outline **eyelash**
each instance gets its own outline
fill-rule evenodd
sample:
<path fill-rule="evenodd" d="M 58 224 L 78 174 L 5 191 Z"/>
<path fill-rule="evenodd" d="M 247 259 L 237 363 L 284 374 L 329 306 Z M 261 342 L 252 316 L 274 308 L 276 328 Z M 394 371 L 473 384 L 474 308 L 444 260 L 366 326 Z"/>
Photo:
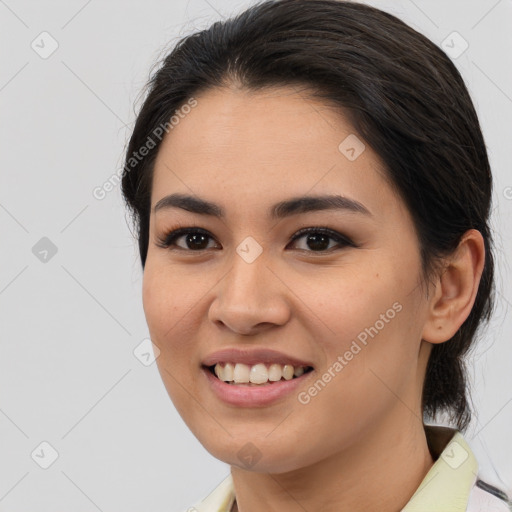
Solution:
<path fill-rule="evenodd" d="M 157 241 L 156 245 L 161 248 L 172 250 L 179 250 L 187 252 L 201 253 L 208 249 L 193 250 L 180 247 L 172 248 L 171 247 L 177 239 L 184 235 L 191 234 L 201 234 L 213 238 L 209 232 L 203 229 L 196 227 L 182 227 L 164 233 L 163 237 L 157 237 Z M 356 248 L 357 246 L 351 239 L 335 231 L 328 228 L 318 226 L 300 229 L 292 238 L 290 242 L 294 242 L 306 235 L 312 233 L 325 235 L 337 242 L 342 248 L 347 246 Z M 331 253 L 336 247 L 319 251 L 301 249 L 301 251 L 309 252 L 315 254 Z"/>

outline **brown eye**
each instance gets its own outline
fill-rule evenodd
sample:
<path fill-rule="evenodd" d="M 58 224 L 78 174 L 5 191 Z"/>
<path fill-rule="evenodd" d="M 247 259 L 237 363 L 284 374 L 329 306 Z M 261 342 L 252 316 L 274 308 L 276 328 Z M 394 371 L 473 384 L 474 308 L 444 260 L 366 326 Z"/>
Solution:
<path fill-rule="evenodd" d="M 334 248 L 329 244 L 333 241 L 335 242 L 334 246 L 340 248 L 348 246 L 353 247 L 358 247 L 349 238 L 331 229 L 320 227 L 303 228 L 293 236 L 291 243 L 302 238 L 305 238 L 305 247 L 298 249 L 302 251 L 320 253 L 330 251 Z M 162 248 L 167 248 L 173 250 L 180 250 L 192 252 L 198 252 L 208 249 L 208 239 L 214 240 L 209 232 L 200 228 L 183 227 L 166 233 L 162 238 L 158 238 L 157 245 Z M 182 246 L 176 243 L 179 239 L 183 239 Z"/>
<path fill-rule="evenodd" d="M 169 248 L 174 245 L 179 250 L 188 250 L 193 252 L 197 251 L 206 250 L 208 247 L 208 239 L 213 237 L 206 231 L 201 229 L 180 228 L 166 234 L 163 238 L 159 238 L 157 245 L 163 248 Z M 176 241 L 182 238 L 184 239 L 184 247 L 176 244 Z"/>
<path fill-rule="evenodd" d="M 305 237 L 305 244 L 306 248 L 299 248 L 300 250 L 304 250 L 308 252 L 319 252 L 330 251 L 333 247 L 329 247 L 330 241 L 335 241 L 337 245 L 342 247 L 347 246 L 355 247 L 355 244 L 348 238 L 335 231 L 325 228 L 305 228 L 294 235 L 292 242 Z"/>

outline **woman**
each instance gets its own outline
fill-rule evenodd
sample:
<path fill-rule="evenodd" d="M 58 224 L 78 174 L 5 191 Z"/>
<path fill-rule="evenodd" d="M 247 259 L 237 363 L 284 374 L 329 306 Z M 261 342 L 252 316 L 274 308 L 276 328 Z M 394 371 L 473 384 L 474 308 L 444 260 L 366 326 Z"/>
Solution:
<path fill-rule="evenodd" d="M 448 57 L 430 41 L 390 14 L 362 4 L 332 0 L 261 1 L 238 16 L 182 39 L 152 78 L 129 143 L 122 182 L 124 197 L 133 214 L 143 271 L 143 304 L 151 338 L 159 353 L 157 364 L 171 400 L 192 432 L 212 455 L 230 465 L 232 473 L 194 510 L 254 512 L 264 510 L 490 511 L 509 511 L 507 495 L 478 478 L 478 464 L 463 435 L 471 419 L 463 357 L 475 341 L 476 328 L 492 314 L 494 268 L 489 220 L 492 178 L 479 122 L 462 78 Z M 441 412 L 448 413 L 452 427 L 424 423 Z"/>

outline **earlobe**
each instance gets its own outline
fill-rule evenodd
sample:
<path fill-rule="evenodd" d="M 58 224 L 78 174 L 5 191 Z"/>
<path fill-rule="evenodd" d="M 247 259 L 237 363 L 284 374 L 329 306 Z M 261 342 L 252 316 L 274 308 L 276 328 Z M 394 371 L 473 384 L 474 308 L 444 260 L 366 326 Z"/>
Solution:
<path fill-rule="evenodd" d="M 435 290 L 429 300 L 427 318 L 421 338 L 431 343 L 442 343 L 452 338 L 470 314 L 475 301 L 485 261 L 485 244 L 481 234 L 478 230 L 472 229 L 466 232 L 461 240 L 457 249 L 452 256 L 447 259 L 443 270 L 437 279 Z"/>

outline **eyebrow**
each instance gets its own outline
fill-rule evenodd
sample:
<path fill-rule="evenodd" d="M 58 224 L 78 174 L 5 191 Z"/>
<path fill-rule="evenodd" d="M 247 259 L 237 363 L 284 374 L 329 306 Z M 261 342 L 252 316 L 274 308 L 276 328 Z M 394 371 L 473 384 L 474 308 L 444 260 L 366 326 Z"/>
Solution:
<path fill-rule="evenodd" d="M 359 213 L 369 216 L 373 216 L 371 212 L 361 203 L 353 199 L 340 195 L 323 195 L 321 196 L 304 196 L 296 197 L 277 203 L 270 208 L 269 215 L 271 219 L 279 219 L 302 213 L 324 210 L 343 210 L 354 213 Z M 164 209 L 173 208 L 180 208 L 193 213 L 221 218 L 225 219 L 225 212 L 222 207 L 216 204 L 194 196 L 176 193 L 164 197 L 157 202 L 154 207 L 154 213 Z"/>

